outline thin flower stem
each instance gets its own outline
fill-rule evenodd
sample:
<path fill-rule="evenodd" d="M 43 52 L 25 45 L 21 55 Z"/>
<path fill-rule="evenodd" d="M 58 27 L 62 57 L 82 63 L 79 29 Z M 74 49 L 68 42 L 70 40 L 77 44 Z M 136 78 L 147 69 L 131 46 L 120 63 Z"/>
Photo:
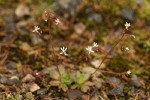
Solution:
<path fill-rule="evenodd" d="M 124 30 L 123 30 L 121 38 L 116 42 L 116 43 L 105 56 L 101 62 L 99 66 L 91 75 L 92 76 L 96 73 L 104 62 L 107 58 L 108 56 L 114 49 L 122 40 L 125 35 Z"/>
<path fill-rule="evenodd" d="M 58 84 L 61 84 L 62 83 L 61 74 L 59 69 L 58 66 L 56 66 L 59 74 L 60 78 L 59 77 L 60 83 Z"/>
<path fill-rule="evenodd" d="M 99 69 L 103 63 L 107 58 L 107 57 L 114 49 L 122 40 L 126 33 L 125 34 L 125 30 L 122 31 L 122 36 L 121 37 L 116 43 L 105 56 L 99 66 L 90 76 L 90 77 L 81 84 L 79 85 L 81 86 L 83 84 L 95 74 Z"/>

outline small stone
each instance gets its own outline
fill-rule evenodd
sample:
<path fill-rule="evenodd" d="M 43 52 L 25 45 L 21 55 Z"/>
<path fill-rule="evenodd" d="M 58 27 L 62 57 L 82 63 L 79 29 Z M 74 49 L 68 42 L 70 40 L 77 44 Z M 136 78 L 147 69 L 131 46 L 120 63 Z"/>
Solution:
<path fill-rule="evenodd" d="M 132 75 L 131 81 L 129 82 L 131 86 L 140 87 L 141 87 L 141 85 L 140 81 L 136 75 Z"/>
<path fill-rule="evenodd" d="M 93 8 L 88 6 L 89 7 L 86 7 L 84 12 L 86 13 L 84 14 L 90 14 L 94 12 Z"/>
<path fill-rule="evenodd" d="M 101 13 L 99 12 L 95 12 L 95 10 L 91 7 L 86 7 L 84 13 L 88 16 L 88 20 L 94 22 L 98 23 L 98 24 L 102 23 L 103 18 Z"/>
<path fill-rule="evenodd" d="M 134 22 L 135 21 L 134 10 L 129 8 L 125 8 L 121 10 L 121 15 L 122 17 L 130 22 Z"/>
<path fill-rule="evenodd" d="M 49 74 L 51 71 L 56 70 L 57 70 L 57 67 L 56 66 L 52 66 L 47 68 L 46 68 L 42 70 L 42 73 L 45 74 Z"/>
<path fill-rule="evenodd" d="M 11 76 L 13 77 L 17 77 L 19 80 L 19 78 L 21 74 L 21 73 L 14 71 L 15 72 L 11 72 Z"/>
<path fill-rule="evenodd" d="M 56 70 L 54 70 L 49 73 L 50 77 L 51 78 L 57 80 L 60 78 L 59 72 Z"/>
<path fill-rule="evenodd" d="M 11 85 L 15 84 L 12 80 L 8 80 L 6 85 Z"/>
<path fill-rule="evenodd" d="M 30 74 L 27 74 L 22 80 L 22 82 L 30 82 L 35 80 L 35 77 Z"/>
<path fill-rule="evenodd" d="M 33 83 L 35 84 L 31 84 L 29 87 L 30 91 L 33 92 L 34 92 L 40 89 L 40 88 L 37 84 Z"/>
<path fill-rule="evenodd" d="M 11 80 L 13 84 L 19 85 L 19 77 L 17 76 L 13 76 L 9 78 L 10 82 Z"/>
<path fill-rule="evenodd" d="M 91 65 L 95 67 L 96 68 L 98 68 L 100 66 L 101 62 L 99 59 L 94 59 L 91 61 Z M 103 62 L 100 68 L 100 69 L 104 69 L 106 67 L 104 63 Z"/>
<path fill-rule="evenodd" d="M 14 84 L 12 80 L 8 79 L 9 78 L 5 76 L 1 76 L 0 81 L 0 83 L 7 85 L 13 85 Z"/>
<path fill-rule="evenodd" d="M 94 77 L 93 76 L 92 81 L 95 85 L 95 88 L 96 86 L 99 90 L 102 86 L 102 83 L 104 83 L 104 80 L 100 78 L 96 77 Z"/>
<path fill-rule="evenodd" d="M 102 100 L 100 99 L 99 98 L 99 94 L 95 94 L 90 100 Z"/>
<path fill-rule="evenodd" d="M 9 62 L 6 66 L 6 68 L 10 69 L 11 70 L 15 69 L 16 67 L 14 63 L 13 62 Z"/>
<path fill-rule="evenodd" d="M 100 60 L 96 59 L 94 59 L 91 61 L 91 65 L 92 65 L 96 68 L 98 68 L 100 64 Z"/>
<path fill-rule="evenodd" d="M 61 13 L 66 17 L 67 17 L 71 16 L 69 15 L 74 16 L 76 13 L 77 6 L 78 8 L 81 2 L 81 0 L 57 0 L 55 3 L 54 9 L 58 9 L 56 10 Z"/>
<path fill-rule="evenodd" d="M 47 89 L 45 88 L 41 88 L 43 89 L 39 89 L 37 92 L 37 95 L 43 96 L 44 95 L 47 93 Z"/>
<path fill-rule="evenodd" d="M 18 33 L 20 33 L 20 35 L 28 35 L 29 34 L 29 30 L 28 23 L 27 21 L 19 21 L 16 25 Z"/>
<path fill-rule="evenodd" d="M 7 32 L 12 32 L 16 30 L 16 27 L 14 19 L 12 16 L 8 16 L 4 18 L 6 23 L 6 24 L 4 28 Z"/>
<path fill-rule="evenodd" d="M 86 27 L 83 23 L 79 23 L 75 25 L 74 28 L 75 32 L 78 34 L 79 34 L 83 33 L 86 28 Z"/>
<path fill-rule="evenodd" d="M 67 93 L 70 100 L 75 100 L 80 97 L 82 97 L 83 93 L 81 91 L 77 90 L 68 90 Z"/>
<path fill-rule="evenodd" d="M 99 94 L 99 92 L 98 88 L 94 87 L 91 89 L 91 97 L 92 97 Z"/>
<path fill-rule="evenodd" d="M 32 51 L 32 47 L 30 46 L 31 45 L 26 42 L 21 42 L 19 48 L 23 50 L 24 51 L 29 52 L 27 51 Z"/>
<path fill-rule="evenodd" d="M 143 5 L 144 4 L 143 0 L 135 0 L 136 3 L 140 5 Z"/>
<path fill-rule="evenodd" d="M 19 4 L 15 11 L 15 13 L 17 16 L 18 17 L 23 17 L 27 15 L 30 15 L 30 11 L 28 6 L 24 4 Z"/>
<path fill-rule="evenodd" d="M 82 100 L 91 100 L 90 97 L 90 95 L 86 94 L 85 93 L 82 97 Z M 95 98 L 95 100 L 96 100 L 96 99 Z"/>
<path fill-rule="evenodd" d="M 69 8 L 69 3 L 72 1 L 70 0 L 64 0 L 66 1 L 62 0 L 59 0 L 58 2 L 61 7 L 67 9 Z"/>
<path fill-rule="evenodd" d="M 110 84 L 110 85 L 117 86 L 121 83 L 121 80 L 119 78 L 113 77 L 108 77 L 106 80 L 106 82 Z"/>
<path fill-rule="evenodd" d="M 136 93 L 136 91 L 135 87 L 132 86 L 130 91 L 131 95 L 135 95 Z"/>
<path fill-rule="evenodd" d="M 27 92 L 26 95 L 25 95 L 27 100 L 35 100 L 34 96 L 31 92 Z M 21 100 L 22 100 L 22 99 L 21 98 Z"/>
<path fill-rule="evenodd" d="M 36 34 L 32 34 L 31 36 L 31 40 L 34 45 L 36 45 L 43 44 L 43 40 L 39 37 L 40 36 Z"/>
<path fill-rule="evenodd" d="M 115 95 L 124 96 L 123 92 L 124 86 L 124 84 L 122 82 L 120 85 L 108 92 L 108 95 Z"/>
<path fill-rule="evenodd" d="M 82 70 L 82 72 L 89 74 L 91 74 L 96 70 L 94 68 L 90 67 L 84 67 Z"/>
<path fill-rule="evenodd" d="M 99 13 L 95 13 L 95 12 L 91 14 L 90 15 L 88 19 L 91 21 L 93 21 L 99 24 L 100 23 L 102 22 L 102 15 Z"/>
<path fill-rule="evenodd" d="M 146 100 L 147 96 L 143 93 L 140 93 L 140 96 L 141 98 Z"/>
<path fill-rule="evenodd" d="M 9 79 L 5 76 L 1 76 L 0 81 L 0 83 L 5 84 L 7 84 L 8 80 Z"/>

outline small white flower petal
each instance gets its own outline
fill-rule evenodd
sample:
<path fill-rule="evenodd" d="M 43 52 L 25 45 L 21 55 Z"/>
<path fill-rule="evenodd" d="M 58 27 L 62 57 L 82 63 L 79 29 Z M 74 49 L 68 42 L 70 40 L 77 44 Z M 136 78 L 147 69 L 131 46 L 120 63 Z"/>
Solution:
<path fill-rule="evenodd" d="M 55 21 L 56 26 L 57 25 L 61 23 L 59 18 L 56 18 Z"/>
<path fill-rule="evenodd" d="M 98 47 L 97 43 L 94 42 L 93 45 L 93 47 Z"/>
<path fill-rule="evenodd" d="M 95 52 L 92 50 L 94 48 L 91 46 L 89 46 L 85 49 L 90 53 L 88 54 L 93 53 Z"/>
<path fill-rule="evenodd" d="M 127 74 L 130 75 L 131 73 L 130 69 L 129 71 L 128 69 Z"/>
<path fill-rule="evenodd" d="M 127 48 L 126 46 L 125 50 L 129 50 L 128 46 Z"/>
<path fill-rule="evenodd" d="M 45 19 L 45 23 L 46 22 L 49 20 Z"/>
<path fill-rule="evenodd" d="M 62 54 L 67 55 L 66 50 L 67 52 L 67 48 L 65 48 L 64 45 L 61 49 L 60 47 L 61 52 L 59 53 Z"/>
<path fill-rule="evenodd" d="M 126 22 L 125 24 L 125 28 L 128 30 L 129 27 L 131 26 L 130 23 Z"/>
<path fill-rule="evenodd" d="M 38 26 L 34 26 L 34 30 L 31 32 L 35 32 L 39 33 L 40 28 Z"/>

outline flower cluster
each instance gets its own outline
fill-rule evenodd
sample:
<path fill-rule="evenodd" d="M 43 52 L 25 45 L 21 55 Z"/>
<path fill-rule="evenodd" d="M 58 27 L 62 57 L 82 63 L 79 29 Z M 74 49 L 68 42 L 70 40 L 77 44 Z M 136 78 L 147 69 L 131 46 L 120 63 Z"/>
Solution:
<path fill-rule="evenodd" d="M 128 30 L 129 27 L 131 26 L 130 23 L 126 22 L 125 24 L 125 28 Z"/>
<path fill-rule="evenodd" d="M 60 19 L 55 16 L 52 16 L 52 13 L 48 11 L 46 11 L 44 12 L 45 16 L 45 21 L 44 19 L 45 22 L 52 21 L 56 24 L 54 25 L 58 25 L 62 23 L 61 22 Z M 98 45 L 95 41 L 92 45 L 87 47 L 86 49 L 88 52 L 90 54 L 95 52 L 94 48 L 98 47 Z M 34 26 L 34 30 L 31 32 L 35 32 L 39 34 L 40 36 L 42 32 L 39 26 Z M 67 47 L 64 47 L 64 46 L 59 49 L 61 50 L 60 54 L 64 54 L 66 56 L 67 55 L 66 51 L 67 53 Z M 128 30 L 131 25 L 129 24 L 131 23 L 126 22 L 125 25 L 124 24 L 126 30 Z M 124 49 L 127 51 L 130 49 L 127 47 Z M 133 35 L 130 36 L 133 38 L 135 38 L 135 36 Z"/>
<path fill-rule="evenodd" d="M 92 46 L 88 46 L 86 49 L 90 55 L 90 53 L 91 53 L 95 53 L 94 52 L 93 48 L 98 47 L 97 43 L 94 42 Z M 64 47 L 64 46 L 59 49 L 61 50 L 60 54 L 64 54 L 66 56 L 67 55 L 66 50 L 67 52 L 67 47 Z"/>
<path fill-rule="evenodd" d="M 95 47 L 98 47 L 97 43 L 94 42 L 92 46 L 89 46 L 85 49 L 87 50 L 89 54 L 91 53 L 95 53 L 94 52 L 93 48 Z"/>
<path fill-rule="evenodd" d="M 55 76 L 60 76 L 61 76 L 60 78 L 58 77 L 59 81 L 58 80 L 54 81 L 52 81 L 51 80 L 50 85 L 54 84 L 56 85 L 55 81 L 56 82 L 58 83 L 58 87 L 59 86 L 65 91 L 67 87 L 68 86 L 72 84 L 73 83 L 71 79 L 71 75 L 70 74 L 62 73 L 64 74 L 60 73 L 61 71 L 59 70 L 63 68 L 60 68 L 60 66 L 58 67 L 59 73 L 56 72 L 55 74 L 60 74 Z M 127 22 L 123 25 L 125 26 L 123 32 L 121 33 L 123 33 L 121 37 L 117 42 L 116 40 L 116 43 L 106 54 L 98 66 L 98 67 L 95 68 L 93 72 L 90 73 L 90 76 L 88 76 L 88 79 L 92 77 L 98 70 L 104 62 L 108 56 L 113 50 L 117 45 L 118 44 L 122 41 L 124 36 L 126 35 L 124 34 L 128 34 L 130 26 L 131 26 L 130 23 Z M 55 17 L 57 16 L 52 16 L 50 15 L 52 14 L 47 11 L 45 11 L 45 17 L 44 21 L 46 22 L 50 22 L 49 21 L 53 23 L 57 26 L 62 23 L 59 18 Z M 97 50 L 99 46 L 95 41 L 92 45 L 86 47 L 85 50 L 89 53 L 87 54 L 91 54 L 95 52 L 96 50 L 97 52 L 96 48 Z M 85 74 L 78 73 L 77 76 L 77 80 L 80 80 L 79 81 L 78 83 L 78 81 L 77 82 L 73 80 L 75 84 L 76 82 L 78 85 L 76 86 L 81 85 L 86 85 L 82 83 L 86 82 L 85 80 L 84 82 L 84 78 L 83 75 Z M 63 46 L 59 48 L 61 49 L 60 50 L 59 54 L 61 55 L 68 56 L 67 49 L 68 51 L 68 48 L 64 46 Z M 34 30 L 32 32 L 40 33 L 38 34 L 41 35 L 40 32 L 41 34 L 41 30 L 39 26 L 34 26 Z M 34 74 L 37 76 L 40 76 L 44 74 L 42 72 L 38 72 Z M 132 72 L 129 70 L 125 73 L 127 75 L 131 75 Z M 131 50 L 127 47 L 125 47 L 124 50 L 128 51 Z M 131 34 L 129 35 L 133 38 L 135 38 L 135 36 Z M 64 87 L 61 86 L 61 82 L 62 82 Z M 85 79 L 87 80 L 87 76 Z M 53 78 L 56 79 L 56 78 L 57 77 Z M 88 87 L 88 86 L 89 85 L 85 86 Z M 64 70 L 62 71 L 64 72 Z"/>

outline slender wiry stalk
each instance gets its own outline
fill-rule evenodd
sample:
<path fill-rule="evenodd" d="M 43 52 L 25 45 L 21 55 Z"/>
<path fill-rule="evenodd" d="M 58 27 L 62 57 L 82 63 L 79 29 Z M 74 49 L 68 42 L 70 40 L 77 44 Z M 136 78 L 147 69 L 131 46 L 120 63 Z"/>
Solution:
<path fill-rule="evenodd" d="M 104 62 L 107 58 L 108 56 L 114 49 L 122 40 L 125 35 L 125 31 L 123 30 L 121 38 L 120 38 L 110 50 L 105 56 L 102 60 L 99 66 L 91 75 L 92 76 L 96 73 Z"/>
<path fill-rule="evenodd" d="M 62 82 L 61 75 L 59 68 L 58 67 L 60 66 L 56 66 L 60 77 L 59 78 L 60 81 L 59 86 Z"/>

